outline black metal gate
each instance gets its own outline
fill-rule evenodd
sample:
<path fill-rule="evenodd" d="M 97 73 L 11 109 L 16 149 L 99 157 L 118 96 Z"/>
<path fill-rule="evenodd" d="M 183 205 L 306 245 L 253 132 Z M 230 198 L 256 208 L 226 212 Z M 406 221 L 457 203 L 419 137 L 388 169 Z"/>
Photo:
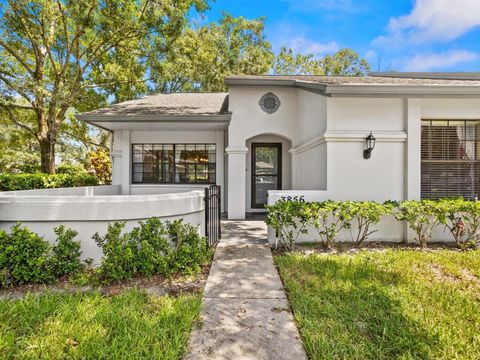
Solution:
<path fill-rule="evenodd" d="M 208 188 L 205 188 L 205 234 L 208 240 L 208 246 L 213 246 L 217 244 L 221 238 L 221 224 L 220 220 L 221 214 L 221 186 L 216 185 L 212 185 Z"/>

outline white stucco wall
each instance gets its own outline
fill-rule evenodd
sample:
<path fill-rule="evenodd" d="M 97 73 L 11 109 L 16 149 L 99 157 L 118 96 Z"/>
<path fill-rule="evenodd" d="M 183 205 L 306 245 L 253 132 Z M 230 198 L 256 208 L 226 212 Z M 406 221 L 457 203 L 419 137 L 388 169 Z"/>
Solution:
<path fill-rule="evenodd" d="M 400 98 L 354 98 L 340 97 L 327 99 L 327 127 L 322 135 L 292 150 L 297 152 L 293 157 L 293 191 L 284 192 L 284 195 L 305 195 L 307 200 L 373 200 L 381 202 L 388 200 L 420 199 L 421 164 L 420 151 L 421 119 L 480 119 L 480 103 L 479 99 L 417 98 L 408 99 Z M 388 241 L 413 241 L 415 234 L 403 223 L 397 222 L 391 217 L 386 217 L 378 226 L 378 231 L 371 240 Z M 371 159 L 363 159 L 366 136 L 372 131 L 377 140 Z M 433 241 L 452 241 L 451 235 L 445 232 L 443 227 L 439 226 L 434 230 Z M 317 188 L 318 167 L 311 166 L 326 163 L 326 180 L 322 187 Z M 339 234 L 339 241 L 351 240 L 350 232 L 345 231 Z M 311 231 L 307 236 L 301 236 L 300 241 L 313 241 L 317 236 Z M 279 197 L 279 193 L 271 192 L 268 203 Z M 275 241 L 270 228 L 269 241 Z M 325 190 L 316 192 L 308 191 L 316 189 Z M 322 146 L 327 150 L 319 151 Z M 321 159 L 326 155 L 326 162 Z"/>
<path fill-rule="evenodd" d="M 93 258 L 97 263 L 103 254 L 91 237 L 97 232 L 102 235 L 107 231 L 108 223 L 116 221 L 126 221 L 126 230 L 132 229 L 141 220 L 155 217 L 165 220 L 182 219 L 198 228 L 200 234 L 204 234 L 205 228 L 204 195 L 203 191 L 194 191 L 171 194 L 145 195 L 117 195 L 121 191 L 119 186 L 100 187 L 44 190 L 38 191 L 8 192 L 0 193 L 0 229 L 8 230 L 18 221 L 50 242 L 55 242 L 54 228 L 62 224 L 77 231 L 83 253 L 82 258 Z"/>
<path fill-rule="evenodd" d="M 251 207 L 251 187 L 249 173 L 251 159 L 250 146 L 252 138 L 260 139 L 264 136 L 275 136 L 283 138 L 282 142 L 288 142 L 291 146 L 289 156 L 283 156 L 283 179 L 289 179 L 290 183 L 284 181 L 282 189 L 295 188 L 325 189 L 327 179 L 326 170 L 327 150 L 323 145 L 315 140 L 324 133 L 326 126 L 326 98 L 316 93 L 299 89 L 270 86 L 231 86 L 229 90 L 230 96 L 230 109 L 232 117 L 228 132 L 229 136 L 227 152 L 230 162 L 228 171 L 229 183 L 229 190 L 228 194 L 229 202 L 228 210 L 229 218 L 244 218 L 246 212 L 254 211 Z M 272 92 L 280 99 L 281 105 L 279 109 L 272 114 L 265 113 L 258 104 L 261 97 L 268 92 Z M 302 172 L 308 167 L 308 173 Z"/>

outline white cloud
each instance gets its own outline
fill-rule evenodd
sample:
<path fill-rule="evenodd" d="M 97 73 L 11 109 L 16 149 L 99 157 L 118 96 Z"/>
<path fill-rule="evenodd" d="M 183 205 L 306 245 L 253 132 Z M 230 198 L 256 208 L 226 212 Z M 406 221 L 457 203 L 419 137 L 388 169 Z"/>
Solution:
<path fill-rule="evenodd" d="M 480 0 L 415 0 L 414 6 L 411 12 L 407 15 L 391 18 L 388 27 L 388 34 L 377 38 L 374 43 L 386 45 L 396 44 L 400 44 L 405 41 L 416 43 L 420 43 L 431 41 L 447 42 L 455 39 L 472 30 L 480 25 Z"/>
<path fill-rule="evenodd" d="M 438 69 L 442 69 L 462 63 L 474 61 L 480 58 L 480 54 L 469 51 L 463 50 L 456 50 L 443 53 L 439 53 L 419 54 L 409 59 L 404 65 L 403 70 L 406 71 L 428 71 Z"/>
<path fill-rule="evenodd" d="M 305 37 L 300 36 L 291 39 L 285 42 L 284 44 L 287 48 L 291 48 L 295 53 L 305 54 L 312 54 L 316 56 L 323 55 L 329 53 L 333 53 L 339 50 L 339 46 L 337 42 L 332 41 L 325 43 L 316 42 Z"/>

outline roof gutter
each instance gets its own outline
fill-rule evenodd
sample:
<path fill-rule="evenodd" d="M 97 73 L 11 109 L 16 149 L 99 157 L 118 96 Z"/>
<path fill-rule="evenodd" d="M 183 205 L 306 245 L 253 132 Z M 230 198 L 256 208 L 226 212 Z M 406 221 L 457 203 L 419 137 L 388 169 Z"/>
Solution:
<path fill-rule="evenodd" d="M 480 97 L 480 86 L 440 86 L 436 85 L 428 86 L 391 85 L 328 85 L 325 93 L 329 96 L 363 96 L 367 97 L 376 96 L 399 97 L 460 97 Z"/>
<path fill-rule="evenodd" d="M 190 115 L 112 115 L 92 114 L 84 115 L 80 114 L 75 116 L 78 120 L 86 122 L 120 122 L 136 122 L 134 123 L 143 122 L 179 122 L 177 121 L 199 123 L 216 122 L 230 122 L 232 113 L 226 114 L 212 114 Z"/>
<path fill-rule="evenodd" d="M 77 120 L 82 121 L 107 131 L 112 132 L 114 131 L 101 124 L 104 123 L 136 123 L 134 124 L 143 123 L 167 123 L 198 124 L 213 123 L 228 124 L 231 119 L 231 113 L 226 114 L 198 115 L 129 115 L 125 116 L 111 115 L 96 115 L 92 114 L 86 115 L 79 114 L 75 116 Z"/>
<path fill-rule="evenodd" d="M 273 79 L 250 79 L 230 78 L 225 79 L 225 85 L 255 86 L 276 86 L 293 87 L 311 91 L 323 94 L 325 93 L 326 85 L 322 83 L 312 82 L 299 80 Z"/>
<path fill-rule="evenodd" d="M 312 82 L 299 80 L 246 79 L 234 78 L 225 80 L 227 85 L 256 86 L 282 86 L 293 87 L 315 92 L 327 96 L 348 97 L 346 96 L 365 97 L 460 97 L 473 97 L 475 98 L 480 96 L 480 86 L 441 86 L 437 85 L 425 86 L 399 85 L 370 85 L 366 84 L 352 85 L 351 84 L 339 85 Z"/>

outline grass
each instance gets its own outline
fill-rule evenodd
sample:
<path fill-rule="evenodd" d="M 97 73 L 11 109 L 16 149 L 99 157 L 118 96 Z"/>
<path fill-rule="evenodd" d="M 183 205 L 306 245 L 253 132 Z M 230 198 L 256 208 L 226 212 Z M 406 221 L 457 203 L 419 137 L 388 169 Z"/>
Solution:
<path fill-rule="evenodd" d="M 480 359 L 480 251 L 465 252 L 447 251 L 426 252 L 411 250 L 389 250 L 385 252 L 362 252 L 354 254 L 332 255 L 311 255 L 287 254 L 276 256 L 275 260 L 287 291 L 301 335 L 310 358 L 319 359 Z"/>
<path fill-rule="evenodd" d="M 28 295 L 22 300 L 0 300 L 0 358 L 55 359 L 67 358 L 72 359 L 140 359 L 144 358 L 179 359 L 184 355 L 192 326 L 198 318 L 202 297 L 198 294 L 181 295 L 177 297 L 164 296 L 158 297 L 149 295 L 139 290 L 130 290 L 116 296 L 106 297 L 97 292 L 92 293 Z"/>

